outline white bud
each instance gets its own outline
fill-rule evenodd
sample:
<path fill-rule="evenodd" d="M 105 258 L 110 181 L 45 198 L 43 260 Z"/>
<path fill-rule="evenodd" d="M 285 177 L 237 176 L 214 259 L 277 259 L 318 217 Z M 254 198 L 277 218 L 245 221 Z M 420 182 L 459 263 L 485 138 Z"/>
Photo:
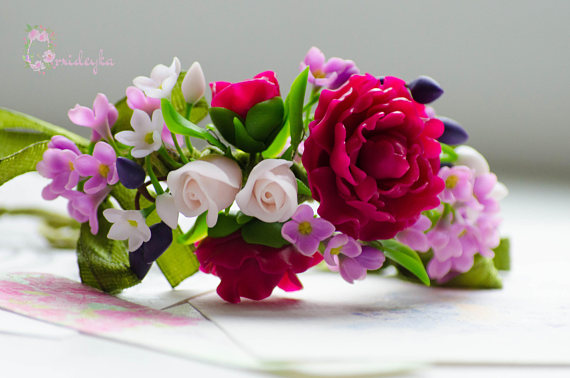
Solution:
<path fill-rule="evenodd" d="M 182 82 L 181 87 L 185 101 L 190 104 L 196 103 L 200 98 L 204 96 L 206 85 L 205 78 L 199 62 L 194 62 L 188 70 Z"/>

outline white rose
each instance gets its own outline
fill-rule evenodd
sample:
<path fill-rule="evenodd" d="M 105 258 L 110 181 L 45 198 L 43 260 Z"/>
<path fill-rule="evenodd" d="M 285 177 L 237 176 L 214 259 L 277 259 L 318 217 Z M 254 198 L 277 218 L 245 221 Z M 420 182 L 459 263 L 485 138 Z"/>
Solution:
<path fill-rule="evenodd" d="M 176 170 L 169 173 L 167 179 L 167 183 L 173 196 L 176 207 L 182 214 L 188 217 L 198 216 L 207 210 L 207 227 L 212 227 L 216 224 L 219 212 L 232 204 L 241 186 L 242 174 L 240 168 L 234 160 L 217 155 L 208 157 L 206 159 L 193 161 Z"/>
<path fill-rule="evenodd" d="M 297 207 L 297 184 L 295 176 L 289 167 L 293 164 L 291 161 L 280 159 L 266 159 L 257 164 L 252 170 L 244 187 L 236 196 L 236 203 L 244 214 L 252 216 L 268 223 L 275 222 L 282 222 L 288 220 L 293 214 Z"/>

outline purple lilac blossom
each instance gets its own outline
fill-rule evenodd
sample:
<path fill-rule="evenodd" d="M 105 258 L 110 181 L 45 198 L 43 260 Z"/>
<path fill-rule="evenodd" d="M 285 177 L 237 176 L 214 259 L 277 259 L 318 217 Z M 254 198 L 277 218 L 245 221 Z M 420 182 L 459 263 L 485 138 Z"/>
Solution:
<path fill-rule="evenodd" d="M 91 141 L 95 142 L 103 138 L 109 139 L 112 138 L 111 129 L 118 117 L 118 112 L 114 105 L 110 103 L 105 95 L 99 92 L 94 100 L 92 109 L 78 104 L 73 108 L 68 111 L 68 118 L 75 124 L 81 126 L 92 128 L 92 134 Z"/>
<path fill-rule="evenodd" d="M 98 208 L 101 203 L 108 195 L 111 189 L 107 187 L 93 195 L 86 194 L 78 191 L 68 191 L 62 195 L 69 200 L 68 207 L 68 211 L 71 217 L 81 223 L 89 221 L 90 230 L 93 235 L 97 234 L 99 229 L 97 213 Z"/>
<path fill-rule="evenodd" d="M 293 244 L 300 253 L 306 256 L 312 256 L 318 249 L 319 243 L 331 236 L 334 231 L 334 226 L 329 222 L 323 219 L 314 217 L 313 209 L 308 205 L 302 203 L 296 210 L 292 217 L 292 220 L 284 224 L 281 231 L 283 238 Z"/>
<path fill-rule="evenodd" d="M 92 156 L 85 154 L 78 157 L 74 163 L 79 174 L 85 177 L 91 177 L 85 183 L 84 188 L 85 194 L 94 194 L 102 190 L 108 185 L 112 185 L 118 182 L 118 174 L 116 168 L 116 154 L 113 148 L 108 144 L 104 142 L 98 142 L 95 146 Z"/>
<path fill-rule="evenodd" d="M 325 57 L 321 50 L 316 47 L 312 47 L 307 53 L 304 59 L 300 64 L 300 69 L 303 70 L 309 65 L 309 76 L 308 81 L 318 87 L 322 87 L 333 90 L 338 88 L 346 82 L 353 74 L 357 74 L 360 72 L 353 61 L 349 60 L 344 60 L 340 58 L 334 57 L 325 62 Z"/>
<path fill-rule="evenodd" d="M 52 182 L 45 187 L 42 192 L 42 197 L 46 200 L 53 200 L 67 191 L 72 189 L 77 185 L 80 178 L 79 174 L 75 168 L 75 162 L 80 152 L 75 144 L 68 139 L 62 136 L 54 136 L 48 144 L 48 149 L 44 152 L 42 161 L 37 164 L 36 168 L 41 176 L 52 179 Z"/>

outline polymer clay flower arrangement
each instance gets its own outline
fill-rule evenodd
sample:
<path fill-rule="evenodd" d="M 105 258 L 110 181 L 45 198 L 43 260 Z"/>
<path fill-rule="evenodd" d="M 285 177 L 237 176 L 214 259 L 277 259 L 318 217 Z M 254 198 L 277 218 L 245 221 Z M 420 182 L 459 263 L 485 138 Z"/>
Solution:
<path fill-rule="evenodd" d="M 467 134 L 457 122 L 437 115 L 428 105 L 444 93 L 436 81 L 424 76 L 410 82 L 395 77 L 360 74 L 354 62 L 333 57 L 327 61 L 321 51 L 313 46 L 307 54 L 284 101 L 274 71 L 265 71 L 237 84 L 221 81 L 210 83 L 212 99 L 209 105 L 204 97 L 206 86 L 201 66 L 195 62 L 185 74 L 176 57 L 170 66 L 156 65 L 148 77 L 136 77 L 123 98 L 113 106 L 103 94 L 96 95 L 92 108 L 77 105 L 67 113 L 72 123 L 92 129 L 91 140 L 26 115 L 8 110 L 0 110 L 0 130 L 3 135 L 0 184 L 33 169 L 51 181 L 41 192 L 45 200 L 66 197 L 70 216 L 82 224 L 76 249 L 82 282 L 113 294 L 141 282 L 155 260 L 173 288 L 198 270 L 220 277 L 217 293 L 226 301 L 237 303 L 241 298 L 264 299 L 277 287 L 289 292 L 303 288 L 297 275 L 320 263 L 350 283 L 393 265 L 402 277 L 427 284 L 489 288 L 502 286 L 496 269 L 508 269 L 508 240 L 499 238 L 499 202 L 507 193 L 479 152 L 465 145 Z M 191 228 L 183 233 L 179 226 L 179 214 L 196 219 Z M 199 125 L 209 115 L 213 124 Z M 202 140 L 203 149 L 195 147 L 196 140 Z"/>

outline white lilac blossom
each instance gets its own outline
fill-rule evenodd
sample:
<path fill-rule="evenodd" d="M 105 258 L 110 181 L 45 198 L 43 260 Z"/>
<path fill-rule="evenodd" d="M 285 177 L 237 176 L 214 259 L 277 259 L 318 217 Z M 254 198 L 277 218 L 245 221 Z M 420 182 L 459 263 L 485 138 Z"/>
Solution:
<path fill-rule="evenodd" d="M 233 202 L 241 186 L 242 174 L 240 167 L 234 160 L 218 155 L 190 162 L 180 168 L 169 173 L 167 179 L 168 186 L 174 198 L 174 202 L 179 212 L 188 217 L 194 217 L 208 211 L 206 222 L 209 228 L 217 224 L 218 212 L 230 206 Z"/>
<path fill-rule="evenodd" d="M 203 97 L 205 92 L 206 86 L 205 78 L 201 67 L 199 62 L 194 62 L 190 67 L 187 72 L 181 84 L 181 89 L 186 102 L 190 104 L 196 103 L 199 99 Z"/>
<path fill-rule="evenodd" d="M 156 109 L 152 114 L 152 120 L 147 113 L 138 109 L 134 109 L 131 120 L 131 124 L 134 131 L 123 131 L 116 134 L 115 137 L 117 141 L 128 146 L 132 146 L 131 155 L 136 158 L 141 158 L 159 150 L 162 145 L 162 138 L 161 134 L 164 126 L 164 118 L 160 109 Z"/>
<path fill-rule="evenodd" d="M 144 92 L 148 97 L 157 98 L 162 98 L 169 97 L 177 81 L 180 71 L 180 60 L 175 56 L 170 66 L 168 67 L 162 64 L 159 64 L 154 67 L 151 72 L 150 77 L 140 76 L 136 77 L 133 81 L 133 84 L 138 88 L 144 91 Z"/>
<path fill-rule="evenodd" d="M 140 211 L 136 210 L 105 209 L 103 212 L 104 217 L 112 224 L 107 236 L 109 239 L 118 240 L 128 240 L 128 250 L 132 252 L 138 249 L 144 242 L 148 242 L 151 237 L 151 232 L 149 228 L 146 224 L 145 220 Z"/>
<path fill-rule="evenodd" d="M 297 184 L 296 179 L 290 168 L 293 162 L 281 159 L 266 159 L 257 164 L 252 170 L 244 187 L 236 196 L 236 202 L 240 209 L 243 213 L 257 218 L 267 223 L 278 222 L 283 222 L 289 219 L 293 214 L 297 208 Z"/>

